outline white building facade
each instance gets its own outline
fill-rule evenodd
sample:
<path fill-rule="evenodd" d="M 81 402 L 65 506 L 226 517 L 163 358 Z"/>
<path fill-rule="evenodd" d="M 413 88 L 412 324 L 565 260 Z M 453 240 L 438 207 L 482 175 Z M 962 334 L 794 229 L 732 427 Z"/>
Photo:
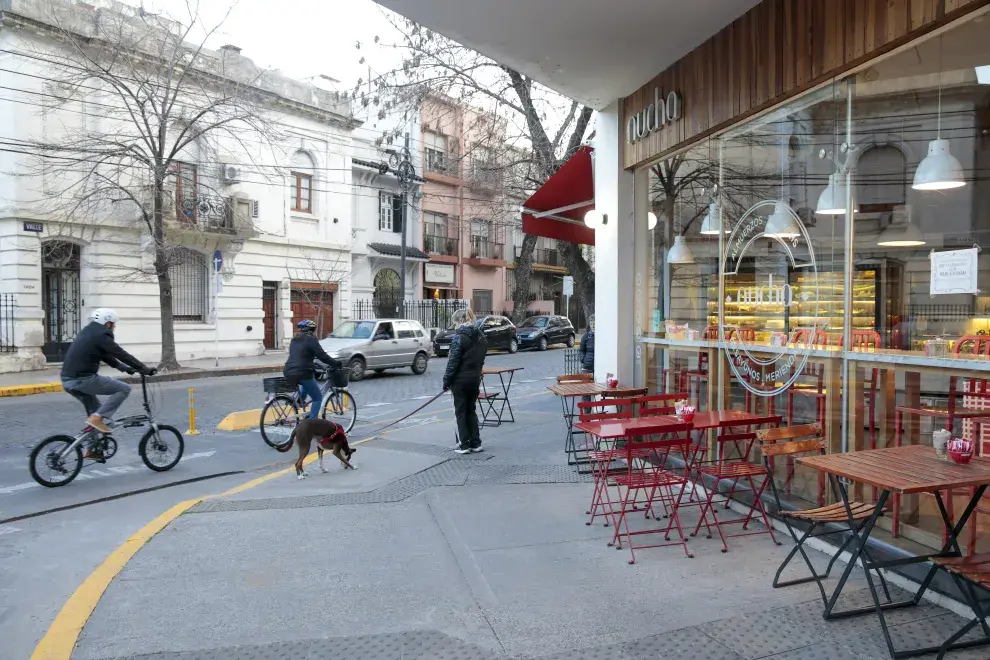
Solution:
<path fill-rule="evenodd" d="M 313 317 L 327 334 L 336 322 L 350 316 L 354 204 L 351 162 L 355 122 L 346 103 L 337 94 L 260 70 L 234 46 L 226 46 L 219 51 L 200 53 L 206 63 L 252 79 L 261 107 L 278 131 L 272 138 L 247 133 L 231 141 L 206 135 L 180 155 L 182 162 L 173 166 L 165 183 L 165 213 L 172 253 L 170 260 L 175 339 L 178 360 L 257 355 L 286 346 L 295 321 Z M 140 359 L 154 363 L 161 355 L 161 308 L 150 235 L 123 205 L 90 222 L 71 221 L 58 212 L 42 213 L 33 202 L 46 184 L 34 156 L 9 146 L 0 155 L 0 372 L 36 369 L 59 360 L 93 307 L 113 307 L 121 315 L 116 340 Z M 0 7 L 0 84 L 9 90 L 3 103 L 3 134 L 10 139 L 53 141 L 77 128 L 95 134 L 114 130 L 101 111 L 114 97 L 98 90 L 84 91 L 70 102 L 50 108 L 46 100 L 58 94 L 51 69 L 36 55 L 58 47 L 38 3 L 13 0 Z M 64 3 L 65 16 L 83 26 L 101 11 L 138 11 L 115 3 L 99 10 L 89 5 Z"/>

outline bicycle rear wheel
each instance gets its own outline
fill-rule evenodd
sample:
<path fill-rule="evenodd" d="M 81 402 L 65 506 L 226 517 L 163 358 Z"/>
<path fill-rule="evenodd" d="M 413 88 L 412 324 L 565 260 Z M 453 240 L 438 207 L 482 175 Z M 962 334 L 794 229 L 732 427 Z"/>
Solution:
<path fill-rule="evenodd" d="M 357 415 L 357 408 L 356 403 L 352 395 L 347 391 L 342 390 L 333 392 L 326 399 L 322 413 L 322 418 L 326 420 L 331 421 L 343 428 L 345 433 L 349 433 L 355 424 Z"/>
<path fill-rule="evenodd" d="M 184 449 L 184 441 L 181 433 L 174 427 L 167 425 L 158 425 L 157 429 L 149 428 L 142 438 L 139 444 L 139 454 L 147 467 L 154 471 L 162 472 L 172 469 L 181 459 Z"/>
<path fill-rule="evenodd" d="M 82 448 L 82 442 L 66 454 L 66 450 L 76 441 L 74 437 L 66 435 L 55 435 L 45 439 L 34 448 L 30 455 L 30 472 L 34 480 L 42 486 L 52 488 L 67 485 L 78 475 L 83 463 Z"/>
<path fill-rule="evenodd" d="M 262 410 L 259 423 L 262 438 L 270 447 L 277 448 L 283 446 L 288 443 L 297 420 L 298 410 L 294 397 L 286 394 L 280 394 L 275 396 L 265 404 Z"/>

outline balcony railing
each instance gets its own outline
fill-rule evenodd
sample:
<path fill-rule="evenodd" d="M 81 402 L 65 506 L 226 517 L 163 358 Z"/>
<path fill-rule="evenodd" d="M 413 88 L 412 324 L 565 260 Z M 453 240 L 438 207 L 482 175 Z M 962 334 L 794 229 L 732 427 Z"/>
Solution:
<path fill-rule="evenodd" d="M 427 148 L 425 156 L 425 171 L 449 176 L 456 177 L 458 173 L 458 162 L 447 154 Z"/>
<path fill-rule="evenodd" d="M 495 242 L 483 237 L 473 236 L 471 239 L 471 258 L 500 260 L 504 259 L 504 244 Z"/>
<path fill-rule="evenodd" d="M 563 262 L 557 249 L 553 249 L 538 248 L 534 250 L 533 264 L 535 264 L 558 267 L 563 267 Z M 521 258 L 522 250 L 521 246 L 516 246 L 515 251 L 515 256 L 517 260 Z"/>
<path fill-rule="evenodd" d="M 424 237 L 424 250 L 429 254 L 433 254 L 445 256 L 459 256 L 459 241 L 455 238 L 426 234 Z"/>

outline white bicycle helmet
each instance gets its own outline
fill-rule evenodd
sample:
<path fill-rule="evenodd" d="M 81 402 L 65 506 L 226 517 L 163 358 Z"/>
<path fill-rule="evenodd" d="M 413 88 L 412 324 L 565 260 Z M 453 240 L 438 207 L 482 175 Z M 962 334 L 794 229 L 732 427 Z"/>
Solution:
<path fill-rule="evenodd" d="M 106 323 L 118 323 L 119 317 L 115 310 L 108 308 L 98 308 L 93 311 L 90 316 L 91 320 L 105 326 Z"/>

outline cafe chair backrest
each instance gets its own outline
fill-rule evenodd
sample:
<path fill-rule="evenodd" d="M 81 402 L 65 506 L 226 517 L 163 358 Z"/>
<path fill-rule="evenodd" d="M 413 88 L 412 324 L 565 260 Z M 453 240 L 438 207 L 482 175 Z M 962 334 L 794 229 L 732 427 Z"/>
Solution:
<path fill-rule="evenodd" d="M 658 423 L 653 426 L 649 425 L 641 426 L 628 432 L 625 436 L 626 443 L 624 449 L 619 452 L 628 452 L 630 467 L 632 463 L 633 452 L 641 456 L 643 452 L 655 451 L 659 457 L 673 449 L 685 455 L 690 451 L 691 443 L 691 434 L 693 430 L 693 423 L 672 424 L 668 423 Z M 652 469 L 661 469 L 662 465 L 658 462 Z"/>
<path fill-rule="evenodd" d="M 559 375 L 556 378 L 558 384 L 571 383 L 589 383 L 594 381 L 594 375 L 591 373 L 580 373 L 580 374 Z"/>
<path fill-rule="evenodd" d="M 612 419 L 628 419 L 632 417 L 632 408 L 634 401 L 633 399 L 614 399 L 607 401 L 600 401 L 578 402 L 579 421 L 585 422 L 609 420 Z"/>
<path fill-rule="evenodd" d="M 727 420 L 720 423 L 716 440 L 718 452 L 717 457 L 718 462 L 747 460 L 759 431 L 779 428 L 783 417 L 775 415 L 742 420 Z M 735 450 L 736 455 L 730 457 L 727 453 L 730 448 Z M 770 427 L 764 430 L 760 427 Z"/>
<path fill-rule="evenodd" d="M 990 357 L 990 335 L 968 335 L 960 338 L 955 344 L 952 352 L 956 355 L 981 355 Z"/>
<path fill-rule="evenodd" d="M 828 345 L 828 337 L 824 330 L 815 329 L 813 332 L 811 328 L 799 328 L 793 331 L 789 340 L 789 344 L 804 344 L 813 347 L 823 347 Z"/>
<path fill-rule="evenodd" d="M 765 458 L 783 455 L 790 455 L 815 451 L 823 454 L 826 446 L 822 434 L 822 426 L 818 423 L 776 428 L 761 429 L 756 431 L 756 438 L 761 444 L 761 452 Z"/>
<path fill-rule="evenodd" d="M 851 345 L 853 350 L 859 349 L 870 348 L 875 349 L 882 348 L 882 339 L 878 332 L 871 330 L 851 330 Z M 842 347 L 844 342 L 844 337 L 840 335 L 839 342 L 839 346 Z"/>
<path fill-rule="evenodd" d="M 641 396 L 636 399 L 637 408 L 639 416 L 648 416 L 669 415 L 676 413 L 674 405 L 676 401 L 685 400 L 689 399 L 689 393 L 675 393 Z"/>

